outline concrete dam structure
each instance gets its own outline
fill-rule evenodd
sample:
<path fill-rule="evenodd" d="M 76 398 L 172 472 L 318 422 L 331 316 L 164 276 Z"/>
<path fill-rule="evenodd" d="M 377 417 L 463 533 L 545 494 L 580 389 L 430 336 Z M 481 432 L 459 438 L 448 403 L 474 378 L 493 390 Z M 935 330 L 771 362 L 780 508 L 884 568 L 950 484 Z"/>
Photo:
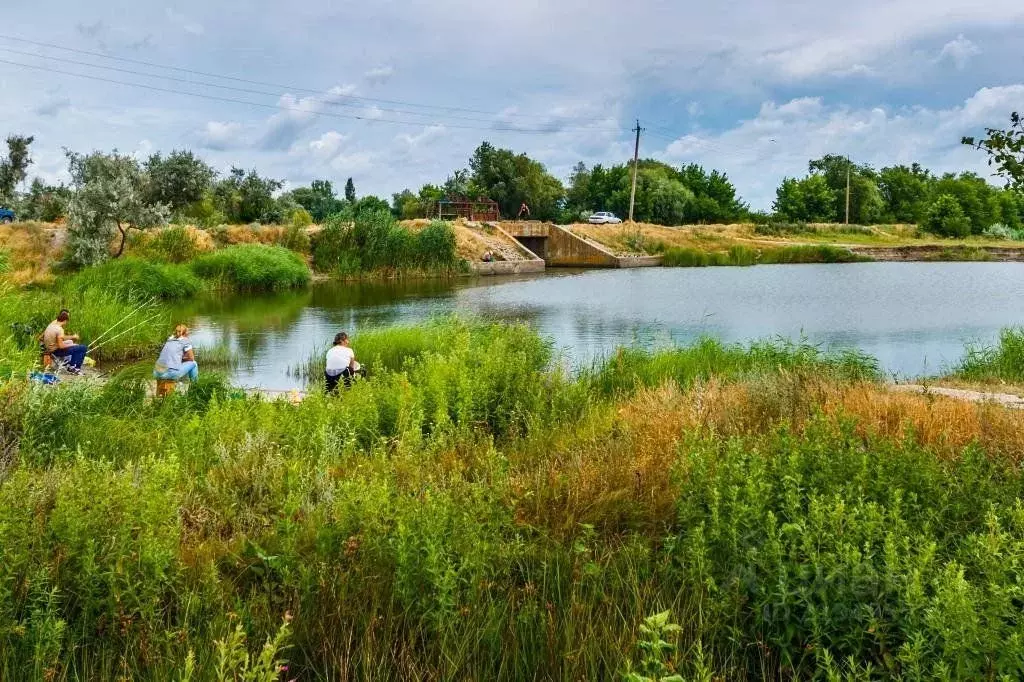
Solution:
<path fill-rule="evenodd" d="M 603 246 L 579 236 L 562 227 L 548 223 L 530 222 L 503 223 L 502 229 L 527 249 L 545 262 L 546 267 L 616 268 L 649 267 L 660 265 L 662 259 L 658 256 L 628 257 L 618 256 Z"/>

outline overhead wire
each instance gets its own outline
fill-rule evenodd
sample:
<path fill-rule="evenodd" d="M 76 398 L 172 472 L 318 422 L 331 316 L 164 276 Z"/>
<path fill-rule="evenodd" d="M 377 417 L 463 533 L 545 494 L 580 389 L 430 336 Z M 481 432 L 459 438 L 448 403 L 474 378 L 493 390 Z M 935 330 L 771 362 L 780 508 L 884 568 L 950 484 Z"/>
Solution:
<path fill-rule="evenodd" d="M 160 74 L 150 73 L 70 59 L 0 47 L 1 52 L 71 64 L 77 66 L 121 73 L 149 78 L 153 78 L 198 86 L 278 98 L 280 93 L 195 80 Z M 312 96 L 304 99 L 305 102 L 312 102 L 330 107 L 364 108 L 365 104 L 327 99 L 320 92 L 320 97 Z M 426 117 L 432 116 L 436 118 L 437 114 L 406 109 L 395 109 L 372 105 L 380 111 L 399 114 Z M 492 123 L 493 119 L 446 114 L 444 118 L 482 123 Z M 337 96 L 346 99 L 355 99 L 352 95 L 340 94 Z M 613 129 L 591 127 L 588 129 L 610 131 Z"/>
<path fill-rule="evenodd" d="M 316 89 L 294 85 L 289 85 L 250 79 L 146 61 L 75 48 L 0 33 L 0 39 L 18 42 L 31 45 L 126 63 L 206 77 L 317 95 L 324 93 L 324 88 Z M 358 101 L 450 111 L 456 111 L 494 116 L 500 116 L 506 113 L 470 108 L 442 105 L 429 104 L 400 100 L 377 98 L 350 94 L 349 98 Z M 548 114 L 514 114 L 520 118 L 530 118 L 549 119 Z M 600 117 L 587 120 L 600 121 L 607 119 Z"/>
<path fill-rule="evenodd" d="M 272 104 L 222 96 L 163 87 L 142 83 L 120 80 L 48 67 L 39 65 L 0 59 L 0 63 L 18 67 L 59 74 L 96 81 L 145 89 L 153 91 L 276 110 L 281 111 L 292 111 L 312 116 L 356 120 L 373 123 L 414 126 L 443 125 L 445 128 L 530 134 L 552 134 L 564 132 L 594 132 L 596 128 L 580 128 L 565 126 L 538 128 L 529 128 L 495 123 L 489 126 L 473 126 L 433 121 L 414 121 L 390 119 L 369 115 L 346 114 L 308 109 L 280 104 Z"/>

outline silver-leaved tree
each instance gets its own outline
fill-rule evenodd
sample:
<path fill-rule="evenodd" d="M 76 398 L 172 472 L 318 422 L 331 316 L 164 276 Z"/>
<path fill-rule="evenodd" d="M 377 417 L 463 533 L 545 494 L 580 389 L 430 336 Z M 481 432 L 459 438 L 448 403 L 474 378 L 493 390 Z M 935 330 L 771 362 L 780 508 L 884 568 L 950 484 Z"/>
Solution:
<path fill-rule="evenodd" d="M 68 234 L 65 255 L 69 263 L 75 266 L 92 265 L 123 254 L 130 230 L 143 230 L 166 224 L 169 213 L 168 205 L 149 201 L 149 177 L 135 158 L 115 152 L 108 154 L 97 152 L 85 155 L 67 151 L 73 192 L 68 211 Z"/>

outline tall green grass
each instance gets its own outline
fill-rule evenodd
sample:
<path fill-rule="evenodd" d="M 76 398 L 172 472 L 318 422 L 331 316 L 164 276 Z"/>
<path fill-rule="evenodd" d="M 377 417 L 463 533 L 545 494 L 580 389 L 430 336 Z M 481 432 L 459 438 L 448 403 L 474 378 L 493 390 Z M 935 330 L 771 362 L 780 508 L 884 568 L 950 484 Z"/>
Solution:
<path fill-rule="evenodd" d="M 997 381 L 1017 383 L 1024 383 L 1024 328 L 1008 328 L 1001 331 L 998 342 L 993 346 L 978 344 L 972 344 L 967 347 L 965 357 L 953 371 L 953 376 L 972 381 Z"/>
<path fill-rule="evenodd" d="M 625 347 L 607 359 L 597 363 L 586 375 L 586 381 L 603 394 L 612 395 L 642 387 L 654 387 L 668 380 L 685 387 L 713 376 L 735 379 L 749 379 L 782 371 L 808 372 L 841 380 L 869 381 L 881 378 L 877 360 L 856 350 L 847 349 L 824 351 L 820 346 L 803 341 L 795 342 L 782 339 L 756 342 L 749 345 L 727 344 L 712 338 L 703 338 L 690 346 L 654 351 Z"/>
<path fill-rule="evenodd" d="M 86 345 L 96 340 L 109 341 L 89 355 L 99 360 L 121 360 L 136 359 L 154 354 L 173 327 L 170 314 L 166 308 L 158 305 L 143 306 L 100 287 L 84 289 L 18 291 L 12 288 L 0 289 L 0 335 L 9 334 L 15 327 L 26 330 L 11 341 L 22 353 L 17 356 L 23 360 L 31 360 L 30 365 L 19 364 L 19 371 L 27 370 L 39 360 L 39 335 L 63 307 L 71 311 L 71 320 L 67 328 L 69 332 L 78 334 Z"/>
<path fill-rule="evenodd" d="M 193 270 L 201 277 L 214 281 L 217 285 L 244 290 L 272 290 L 302 287 L 308 284 L 310 277 L 309 270 L 301 256 L 283 247 L 248 244 L 226 247 L 196 258 L 192 263 Z"/>
<path fill-rule="evenodd" d="M 414 232 L 400 225 L 387 210 L 360 212 L 351 225 L 340 216 L 330 219 L 325 227 L 313 237 L 311 248 L 315 268 L 319 271 L 341 275 L 355 275 L 367 273 L 401 273 L 405 272 L 452 273 L 462 271 L 466 266 L 457 255 L 455 233 L 450 224 L 435 220 L 422 229 Z"/>
<path fill-rule="evenodd" d="M 72 291 L 91 289 L 105 292 L 121 299 L 142 301 L 154 298 L 167 300 L 191 298 L 203 291 L 203 282 L 185 266 L 158 263 L 131 257 L 111 261 L 82 270 L 63 282 L 65 289 Z"/>

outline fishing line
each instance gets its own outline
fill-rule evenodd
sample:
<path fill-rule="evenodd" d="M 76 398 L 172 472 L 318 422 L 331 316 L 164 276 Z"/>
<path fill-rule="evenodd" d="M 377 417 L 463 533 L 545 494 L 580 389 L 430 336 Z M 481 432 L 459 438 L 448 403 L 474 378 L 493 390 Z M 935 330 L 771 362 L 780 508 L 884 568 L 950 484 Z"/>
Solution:
<path fill-rule="evenodd" d="M 160 311 L 152 316 L 104 341 L 90 348 L 91 352 L 130 332 L 137 328 L 142 326 L 156 319 L 161 316 Z"/>
<path fill-rule="evenodd" d="M 89 346 L 90 350 L 102 339 L 108 334 L 123 323 L 146 307 L 155 303 L 155 297 L 151 297 L 150 299 L 144 302 L 115 323 L 91 342 Z"/>

